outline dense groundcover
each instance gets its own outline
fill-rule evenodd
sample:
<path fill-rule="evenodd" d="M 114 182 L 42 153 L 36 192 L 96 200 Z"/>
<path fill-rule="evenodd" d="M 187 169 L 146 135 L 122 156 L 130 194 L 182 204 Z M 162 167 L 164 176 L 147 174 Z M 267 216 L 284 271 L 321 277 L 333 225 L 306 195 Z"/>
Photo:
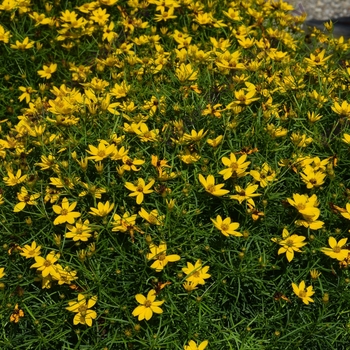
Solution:
<path fill-rule="evenodd" d="M 349 42 L 332 36 L 332 23 L 326 23 L 324 31 L 303 31 L 304 16 L 282 1 L 246 0 L 242 1 L 146 0 L 53 1 L 5 0 L 0 4 L 0 247 L 0 349 L 289 349 L 347 349 L 350 332 L 350 246 L 346 245 L 350 226 L 350 171 L 349 88 L 350 77 Z"/>

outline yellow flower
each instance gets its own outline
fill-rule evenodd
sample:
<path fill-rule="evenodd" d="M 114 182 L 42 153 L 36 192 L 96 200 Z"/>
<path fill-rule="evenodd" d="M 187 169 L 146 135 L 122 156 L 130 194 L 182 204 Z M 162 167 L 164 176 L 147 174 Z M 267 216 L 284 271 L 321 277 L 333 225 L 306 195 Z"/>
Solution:
<path fill-rule="evenodd" d="M 85 220 L 83 224 L 81 219 L 79 219 L 75 224 L 75 226 L 67 224 L 67 229 L 71 232 L 66 232 L 65 237 L 68 238 L 72 238 L 74 242 L 79 240 L 82 241 L 86 242 L 91 236 L 92 229 L 90 228 L 89 224 L 89 220 Z"/>
<path fill-rule="evenodd" d="M 344 133 L 343 137 L 342 141 L 343 139 L 343 143 L 344 142 L 349 145 L 350 145 L 350 134 Z"/>
<path fill-rule="evenodd" d="M 166 255 L 167 246 L 166 243 L 162 243 L 158 246 L 157 246 L 153 244 L 150 245 L 150 253 L 147 254 L 147 259 L 150 260 L 155 260 L 155 261 L 151 266 L 151 268 L 155 269 L 157 273 L 158 272 L 162 271 L 164 267 L 169 263 L 167 262 L 174 262 L 180 260 L 181 258 L 180 256 L 175 254 L 171 255 Z"/>
<path fill-rule="evenodd" d="M 216 228 L 221 231 L 222 234 L 228 237 L 230 235 L 237 236 L 235 237 L 243 236 L 242 233 L 236 231 L 240 225 L 238 224 L 240 223 L 232 222 L 231 224 L 231 218 L 227 217 L 223 221 L 221 216 L 219 214 L 216 218 L 216 220 L 212 219 L 211 220 Z"/>
<path fill-rule="evenodd" d="M 183 136 L 183 140 L 186 142 L 197 142 L 201 140 L 208 132 L 209 131 L 205 131 L 204 133 L 204 129 L 201 129 L 198 133 L 194 130 L 191 131 L 191 134 L 185 133 Z"/>
<path fill-rule="evenodd" d="M 14 186 L 21 183 L 25 181 L 27 177 L 27 175 L 23 175 L 22 177 L 22 173 L 20 169 L 16 172 L 16 175 L 13 174 L 12 170 L 8 170 L 7 174 L 8 176 L 3 178 L 4 181 L 7 186 Z"/>
<path fill-rule="evenodd" d="M 283 239 L 281 240 L 274 238 L 270 239 L 274 242 L 277 243 L 282 246 L 278 251 L 278 255 L 285 253 L 287 258 L 288 262 L 292 261 L 294 257 L 294 252 L 301 252 L 300 248 L 306 245 L 308 243 L 304 243 L 305 237 L 296 235 L 297 234 L 290 235 L 290 234 L 287 229 L 283 229 L 282 236 Z"/>
<path fill-rule="evenodd" d="M 314 169 L 310 166 L 308 166 L 304 168 L 302 173 L 300 173 L 302 180 L 306 185 L 308 189 L 312 189 L 312 188 L 321 186 L 324 182 L 325 180 L 326 174 L 321 171 L 314 171 Z"/>
<path fill-rule="evenodd" d="M 343 101 L 341 105 L 337 102 L 334 102 L 334 106 L 331 106 L 331 109 L 337 114 L 341 116 L 347 117 L 348 119 L 350 116 L 350 105 L 347 101 Z"/>
<path fill-rule="evenodd" d="M 106 158 L 110 156 L 114 153 L 116 149 L 114 144 L 109 145 L 106 141 L 100 141 L 98 147 L 91 145 L 88 146 L 90 150 L 87 150 L 87 154 L 88 153 L 92 155 L 87 158 L 97 161 L 101 161 Z"/>
<path fill-rule="evenodd" d="M 18 304 L 16 304 L 13 312 L 10 317 L 10 322 L 18 323 L 20 319 L 20 318 L 24 317 L 24 313 L 23 310 L 19 309 Z"/>
<path fill-rule="evenodd" d="M 316 270 L 317 269 L 313 269 L 311 270 L 310 271 L 310 275 L 313 280 L 317 280 L 321 274 L 322 273 Z"/>
<path fill-rule="evenodd" d="M 188 292 L 190 292 L 196 289 L 198 284 L 192 281 L 190 281 L 186 280 L 183 284 L 184 289 Z"/>
<path fill-rule="evenodd" d="M 254 179 L 254 180 L 259 182 L 261 187 L 267 187 L 270 182 L 274 181 L 274 180 L 276 176 L 276 172 L 266 163 L 264 163 L 261 169 L 257 170 L 252 170 L 251 169 L 250 174 Z"/>
<path fill-rule="evenodd" d="M 308 146 L 314 140 L 310 137 L 307 137 L 306 134 L 300 134 L 299 132 L 295 132 L 294 134 L 293 132 L 290 138 L 292 142 L 296 147 L 300 147 L 303 148 Z"/>
<path fill-rule="evenodd" d="M 16 44 L 12 44 L 9 46 L 13 49 L 24 50 L 29 49 L 33 47 L 35 43 L 34 41 L 30 41 L 28 36 L 23 40 L 23 42 L 16 40 Z"/>
<path fill-rule="evenodd" d="M 197 79 L 198 75 L 198 71 L 195 71 L 191 64 L 190 63 L 186 65 L 183 63 L 182 62 L 179 68 L 176 68 L 175 73 L 180 82 L 191 81 L 193 81 Z"/>
<path fill-rule="evenodd" d="M 50 64 L 50 66 L 43 65 L 43 70 L 40 70 L 37 72 L 38 74 L 41 78 L 50 79 L 53 73 L 56 72 L 57 68 L 57 64 Z"/>
<path fill-rule="evenodd" d="M 338 243 L 334 237 L 329 237 L 328 243 L 331 248 L 321 248 L 321 251 L 328 256 L 339 261 L 343 261 L 347 257 L 350 252 L 350 250 L 341 248 L 345 245 L 346 245 L 347 239 L 347 238 L 340 239 Z"/>
<path fill-rule="evenodd" d="M 214 139 L 207 139 L 207 143 L 212 147 L 214 148 L 218 147 L 221 143 L 223 139 L 223 135 L 220 135 Z"/>
<path fill-rule="evenodd" d="M 163 221 L 165 217 L 164 215 L 160 216 L 158 216 L 158 212 L 157 209 L 152 210 L 149 214 L 145 209 L 141 208 L 141 209 L 138 214 L 144 219 L 150 223 L 150 224 L 157 225 L 162 225 L 162 221 Z"/>
<path fill-rule="evenodd" d="M 211 277 L 211 275 L 207 273 L 209 269 L 209 266 L 205 266 L 203 267 L 201 260 L 196 260 L 198 261 L 194 265 L 188 262 L 187 263 L 187 267 L 182 268 L 182 271 L 187 275 L 186 279 L 187 281 L 195 283 L 196 285 L 199 284 L 204 285 L 205 283 L 205 279 L 207 279 Z"/>
<path fill-rule="evenodd" d="M 81 324 L 85 324 L 89 326 L 92 326 L 92 320 L 96 318 L 98 314 L 93 310 L 89 310 L 96 304 L 97 300 L 97 296 L 94 296 L 90 298 L 90 299 L 86 301 L 87 298 L 82 294 L 78 294 L 78 301 L 72 301 L 68 302 L 68 307 L 65 308 L 69 311 L 77 313 L 74 317 L 73 322 L 74 325 Z"/>
<path fill-rule="evenodd" d="M 221 189 L 224 185 L 225 184 L 221 184 L 215 185 L 215 179 L 213 175 L 208 175 L 207 179 L 204 178 L 203 175 L 199 174 L 199 180 L 200 182 L 207 192 L 215 196 L 222 196 L 228 193 L 230 191 Z"/>
<path fill-rule="evenodd" d="M 89 214 L 96 216 L 104 217 L 108 215 L 113 209 L 114 207 L 114 203 L 110 204 L 108 200 L 106 203 L 99 202 L 97 208 L 91 207 L 90 208 Z"/>
<path fill-rule="evenodd" d="M 203 350 L 207 347 L 208 343 L 208 341 L 206 340 L 202 342 L 198 345 L 192 340 L 190 340 L 188 344 L 189 345 L 184 345 L 184 350 Z"/>
<path fill-rule="evenodd" d="M 247 168 L 251 162 L 250 161 L 246 162 L 247 156 L 247 154 L 243 154 L 237 161 L 237 159 L 234 153 L 230 153 L 230 158 L 224 157 L 221 160 L 224 165 L 228 167 L 218 172 L 221 176 L 222 174 L 225 181 L 226 180 L 233 176 L 234 177 L 242 177 L 246 175 L 247 173 L 245 172 Z"/>
<path fill-rule="evenodd" d="M 310 298 L 315 292 L 314 293 L 313 288 L 314 287 L 310 286 L 305 289 L 305 282 L 303 281 L 301 281 L 299 285 L 299 286 L 294 283 L 292 283 L 292 287 L 294 292 L 298 297 L 302 299 L 303 302 L 308 305 L 310 301 L 311 302 L 314 302 L 314 300 Z"/>
<path fill-rule="evenodd" d="M 346 205 L 346 209 L 344 209 L 340 210 L 340 214 L 345 218 L 349 220 L 350 220 L 350 203 L 347 203 Z"/>
<path fill-rule="evenodd" d="M 318 121 L 322 118 L 322 116 L 318 114 L 315 114 L 315 112 L 307 112 L 307 117 L 310 122 L 310 123 L 314 123 Z"/>
<path fill-rule="evenodd" d="M 252 197 L 261 196 L 261 194 L 258 194 L 254 193 L 257 189 L 260 186 L 256 185 L 248 184 L 246 188 L 247 189 L 244 189 L 239 186 L 235 186 L 235 189 L 238 194 L 236 195 L 230 195 L 230 198 L 238 200 L 240 204 L 245 200 L 247 200 L 247 203 L 253 205 L 251 206 L 255 206 L 254 199 L 253 201 Z"/>
<path fill-rule="evenodd" d="M 71 268 L 67 266 L 64 269 L 60 264 L 56 264 L 56 270 L 58 274 L 58 278 L 56 275 L 55 278 L 59 285 L 67 284 L 70 285 L 72 281 L 76 280 L 79 277 L 76 277 L 77 273 L 77 271 L 69 269 Z"/>
<path fill-rule="evenodd" d="M 27 204 L 30 205 L 37 205 L 36 199 L 40 197 L 40 193 L 29 195 L 27 190 L 25 187 L 21 187 L 21 192 L 19 193 L 17 193 L 17 197 L 20 202 L 16 204 L 13 211 L 15 212 L 19 212 L 23 210 L 26 206 Z"/>
<path fill-rule="evenodd" d="M 44 258 L 40 256 L 35 256 L 34 258 L 36 262 L 32 265 L 29 267 L 33 268 L 37 268 L 37 271 L 41 272 L 42 276 L 46 277 L 50 275 L 53 277 L 58 277 L 58 272 L 57 274 L 56 266 L 54 265 L 61 255 L 52 251 Z"/>
<path fill-rule="evenodd" d="M 125 187 L 129 190 L 133 192 L 128 195 L 131 196 L 136 196 L 136 202 L 139 206 L 143 201 L 144 197 L 144 194 L 148 194 L 154 192 L 154 191 L 150 189 L 156 181 L 153 179 L 146 185 L 144 180 L 142 178 L 138 178 L 137 186 L 130 182 L 125 182 Z"/>
<path fill-rule="evenodd" d="M 326 57 L 324 57 L 325 53 L 326 50 L 324 48 L 322 51 L 315 55 L 311 53 L 310 56 L 310 58 L 305 58 L 305 61 L 311 66 L 321 66 L 325 64 L 326 62 L 332 55 L 330 55 Z"/>
<path fill-rule="evenodd" d="M 0 279 L 4 277 L 6 275 L 4 271 L 4 268 L 0 268 Z"/>
<path fill-rule="evenodd" d="M 156 291 L 154 290 L 150 290 L 147 295 L 147 297 L 146 297 L 141 294 L 137 294 L 135 297 L 137 301 L 140 305 L 135 308 L 132 313 L 133 316 L 138 317 L 139 322 L 140 321 L 144 319 L 149 320 L 153 315 L 153 313 L 160 314 L 164 311 L 158 306 L 160 306 L 165 302 L 163 301 L 155 301 L 156 297 Z"/>
<path fill-rule="evenodd" d="M 29 258 L 35 258 L 35 257 L 40 255 L 40 252 L 41 246 L 37 246 L 37 244 L 34 240 L 31 244 L 32 245 L 26 245 L 20 249 L 21 251 L 20 255 L 23 256 L 28 259 Z"/>
<path fill-rule="evenodd" d="M 145 161 L 140 159 L 134 158 L 133 160 L 129 157 L 126 155 L 122 157 L 123 166 L 122 167 L 124 170 L 129 171 L 133 170 L 134 171 L 138 171 L 142 168 L 138 168 L 135 166 L 139 166 L 145 163 Z"/>
<path fill-rule="evenodd" d="M 57 205 L 53 205 L 53 210 L 56 214 L 60 215 L 53 221 L 54 225 L 60 225 L 58 224 L 66 223 L 73 224 L 76 218 L 80 217 L 82 215 L 78 212 L 76 212 L 72 211 L 76 208 L 77 202 L 72 202 L 74 203 L 70 204 L 67 198 L 65 198 L 67 197 L 63 198 L 61 206 Z"/>
<path fill-rule="evenodd" d="M 310 197 L 308 197 L 308 195 L 293 194 L 293 199 L 287 198 L 287 200 L 289 204 L 296 208 L 303 216 L 307 217 L 311 217 L 311 218 L 317 215 L 319 215 L 320 211 L 318 208 L 316 208 L 318 204 L 317 200 L 317 196 L 315 194 Z"/>

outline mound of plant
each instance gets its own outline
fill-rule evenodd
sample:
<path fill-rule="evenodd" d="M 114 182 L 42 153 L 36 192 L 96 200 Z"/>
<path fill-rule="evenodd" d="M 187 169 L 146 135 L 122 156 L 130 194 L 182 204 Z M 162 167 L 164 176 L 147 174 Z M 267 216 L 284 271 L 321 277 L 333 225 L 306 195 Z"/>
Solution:
<path fill-rule="evenodd" d="M 349 131 L 350 42 L 332 36 L 332 22 L 325 23 L 325 32 L 315 29 L 305 34 L 302 24 L 307 16 L 283 1 L 261 0 L 140 0 L 56 1 L 3 0 L 0 6 L 0 72 L 1 82 L 0 113 L 0 295 L 1 349 L 188 349 L 347 349 L 350 332 L 349 222 L 350 218 Z"/>

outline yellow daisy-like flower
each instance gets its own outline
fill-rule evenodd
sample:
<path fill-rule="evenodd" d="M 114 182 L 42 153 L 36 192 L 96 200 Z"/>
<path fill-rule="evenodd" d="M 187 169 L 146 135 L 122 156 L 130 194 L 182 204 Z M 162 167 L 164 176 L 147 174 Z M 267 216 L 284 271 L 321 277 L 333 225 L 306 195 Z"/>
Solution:
<path fill-rule="evenodd" d="M 198 345 L 192 340 L 190 340 L 188 344 L 189 345 L 184 345 L 184 350 L 203 350 L 207 347 L 208 343 L 208 341 L 206 340 L 202 342 Z"/>
<path fill-rule="evenodd" d="M 309 65 L 314 67 L 317 66 L 321 66 L 325 64 L 326 62 L 332 55 L 330 55 L 326 57 L 324 57 L 326 51 L 324 48 L 322 51 L 315 55 L 311 53 L 310 56 L 310 58 L 305 58 L 305 60 Z"/>
<path fill-rule="evenodd" d="M 40 70 L 37 72 L 38 74 L 41 78 L 50 79 L 53 73 L 56 72 L 57 68 L 57 64 L 50 64 L 50 66 L 43 65 L 43 70 Z"/>
<path fill-rule="evenodd" d="M 76 218 L 80 217 L 82 215 L 78 212 L 76 212 L 72 211 L 76 208 L 77 202 L 74 202 L 70 204 L 68 200 L 65 196 L 65 198 L 63 198 L 61 206 L 57 205 L 53 205 L 53 210 L 56 214 L 60 215 L 53 221 L 54 225 L 58 225 L 66 222 L 70 224 L 73 224 Z"/>
<path fill-rule="evenodd" d="M 315 292 L 312 286 L 305 288 L 305 281 L 301 281 L 299 285 L 292 283 L 292 287 L 294 292 L 298 297 L 302 299 L 303 303 L 307 304 L 308 306 L 309 302 L 314 302 L 314 300 L 310 298 Z"/>
<path fill-rule="evenodd" d="M 261 196 L 261 194 L 258 194 L 254 193 L 257 189 L 259 186 L 260 185 L 256 185 L 248 184 L 246 188 L 247 189 L 244 189 L 239 186 L 235 186 L 235 189 L 237 193 L 236 195 L 231 195 L 230 198 L 238 200 L 240 204 L 245 200 L 250 204 L 253 206 L 255 206 L 254 200 L 252 198 L 257 196 Z"/>
<path fill-rule="evenodd" d="M 227 168 L 220 171 L 219 174 L 224 176 L 223 177 L 225 181 L 226 180 L 233 176 L 234 177 L 242 177 L 246 175 L 246 170 L 249 165 L 251 162 L 250 161 L 246 162 L 247 156 L 247 154 L 243 154 L 237 161 L 237 159 L 234 153 L 230 153 L 230 158 L 224 157 L 221 160 L 224 165 L 228 167 Z"/>
<path fill-rule="evenodd" d="M 92 326 L 92 320 L 96 318 L 98 314 L 93 310 L 89 310 L 96 304 L 97 300 L 97 296 L 93 296 L 88 300 L 86 300 L 86 297 L 82 294 L 78 294 L 78 301 L 72 301 L 68 302 L 68 307 L 65 308 L 69 311 L 77 313 L 74 317 L 73 322 L 74 325 L 81 324 L 85 324 L 89 326 Z"/>
<path fill-rule="evenodd" d="M 37 203 L 36 199 L 40 197 L 40 193 L 38 193 L 30 195 L 25 187 L 21 187 L 21 190 L 18 194 L 17 192 L 17 197 L 19 201 L 20 202 L 16 204 L 13 211 L 15 212 L 19 212 L 23 210 L 26 206 L 27 205 L 37 205 Z"/>
<path fill-rule="evenodd" d="M 142 203 L 144 198 L 144 194 L 148 194 L 154 192 L 154 191 L 150 189 L 156 181 L 153 179 L 146 185 L 144 180 L 141 178 L 139 178 L 136 187 L 133 183 L 129 182 L 125 182 L 125 187 L 129 190 L 133 192 L 128 195 L 131 196 L 136 196 L 136 202 L 138 205 Z"/>
<path fill-rule="evenodd" d="M 182 268 L 182 271 L 187 275 L 186 280 L 190 282 L 192 282 L 197 285 L 198 284 L 204 285 L 205 283 L 205 279 L 207 279 L 211 277 L 211 275 L 207 273 L 210 267 L 209 266 L 205 266 L 203 267 L 201 260 L 196 260 L 198 261 L 194 265 L 188 262 L 187 263 L 187 267 Z"/>
<path fill-rule="evenodd" d="M 341 104 L 337 102 L 334 102 L 334 105 L 330 107 L 335 113 L 341 116 L 343 116 L 349 118 L 350 116 L 350 105 L 347 101 L 343 101 Z"/>
<path fill-rule="evenodd" d="M 86 242 L 91 236 L 92 229 L 89 225 L 90 221 L 85 219 L 84 224 L 80 218 L 75 224 L 74 226 L 72 225 L 67 224 L 67 229 L 71 232 L 66 232 L 65 237 L 73 239 L 74 242 L 78 241 L 82 241 Z"/>
<path fill-rule="evenodd" d="M 95 162 L 101 161 L 106 158 L 111 156 L 116 150 L 116 148 L 114 144 L 109 145 L 107 142 L 102 140 L 99 144 L 98 147 L 92 146 L 94 145 L 89 145 L 89 150 L 86 152 L 92 155 L 87 158 L 90 159 L 97 161 Z"/>
<path fill-rule="evenodd" d="M 153 315 L 153 313 L 160 314 L 164 311 L 159 307 L 165 302 L 163 301 L 155 301 L 156 297 L 156 291 L 154 290 L 150 290 L 147 295 L 147 297 L 146 297 L 141 294 L 137 294 L 135 297 L 137 301 L 140 305 L 135 308 L 132 313 L 133 316 L 138 317 L 139 322 L 140 321 L 144 319 L 149 320 Z"/>
<path fill-rule="evenodd" d="M 41 246 L 37 246 L 37 244 L 34 240 L 31 244 L 32 245 L 26 245 L 20 249 L 21 251 L 20 255 L 23 256 L 28 259 L 29 258 L 35 258 L 35 257 L 40 255 L 40 252 Z"/>
<path fill-rule="evenodd" d="M 222 196 L 228 193 L 230 191 L 221 189 L 224 185 L 225 184 L 219 184 L 215 185 L 215 179 L 213 175 L 208 175 L 206 180 L 203 175 L 199 174 L 199 180 L 200 182 L 207 192 L 215 196 Z"/>
<path fill-rule="evenodd" d="M 42 276 L 46 277 L 50 275 L 57 278 L 59 277 L 58 274 L 56 267 L 54 264 L 56 263 L 60 256 L 60 254 L 52 251 L 44 258 L 40 256 L 35 256 L 34 258 L 36 262 L 32 265 L 29 267 L 33 268 L 37 268 L 37 271 L 41 272 Z"/>
<path fill-rule="evenodd" d="M 114 207 L 114 203 L 110 204 L 108 200 L 106 203 L 99 202 L 97 208 L 91 207 L 90 208 L 89 214 L 96 216 L 104 217 L 108 215 L 113 209 Z"/>
<path fill-rule="evenodd" d="M 284 239 L 280 240 L 279 240 L 275 238 L 270 239 L 274 242 L 277 243 L 282 246 L 281 247 L 278 251 L 278 255 L 286 253 L 286 255 L 288 262 L 292 261 L 294 257 L 294 252 L 301 252 L 300 248 L 306 245 L 308 243 L 304 243 L 305 237 L 296 235 L 297 234 L 290 235 L 290 234 L 287 229 L 283 229 L 282 238 Z"/>
<path fill-rule="evenodd" d="M 227 217 L 223 221 L 221 216 L 219 214 L 216 218 L 216 220 L 212 219 L 211 220 L 216 228 L 221 231 L 222 234 L 228 237 L 229 235 L 238 236 L 236 237 L 243 236 L 241 232 L 236 231 L 240 225 L 240 224 L 235 222 L 231 222 L 231 218 Z"/>
<path fill-rule="evenodd" d="M 0 268 L 0 279 L 4 277 L 6 275 L 4 271 L 4 268 Z"/>
<path fill-rule="evenodd" d="M 182 258 L 178 255 L 174 254 L 170 255 L 166 255 L 167 245 L 166 243 L 162 243 L 158 246 L 157 246 L 153 244 L 150 245 L 150 253 L 147 254 L 147 259 L 150 260 L 155 260 L 155 261 L 151 266 L 151 268 L 155 269 L 157 273 L 158 272 L 162 271 L 164 267 L 169 263 L 167 262 L 173 262 L 178 261 Z"/>
<path fill-rule="evenodd" d="M 328 243 L 329 243 L 330 248 L 321 248 L 321 251 L 328 256 L 339 261 L 343 261 L 347 257 L 350 252 L 350 250 L 348 249 L 343 249 L 342 247 L 346 244 L 347 240 L 347 238 L 340 239 L 338 243 L 334 237 L 329 237 Z"/>

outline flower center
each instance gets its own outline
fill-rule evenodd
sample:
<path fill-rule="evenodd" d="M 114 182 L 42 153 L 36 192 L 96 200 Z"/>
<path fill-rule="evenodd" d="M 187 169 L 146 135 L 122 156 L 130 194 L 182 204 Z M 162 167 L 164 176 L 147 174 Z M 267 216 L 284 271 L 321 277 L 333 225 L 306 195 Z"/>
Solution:
<path fill-rule="evenodd" d="M 293 247 L 294 243 L 292 239 L 287 239 L 285 243 L 288 247 Z"/>
<path fill-rule="evenodd" d="M 210 184 L 210 185 L 207 186 L 207 191 L 211 193 L 213 193 L 215 189 L 215 186 Z"/>
<path fill-rule="evenodd" d="M 46 260 L 45 259 L 44 266 L 47 267 L 48 267 L 52 265 L 52 263 L 50 261 Z"/>
<path fill-rule="evenodd" d="M 301 298 L 305 298 L 306 296 L 306 291 L 305 290 L 301 290 L 300 292 L 299 290 L 299 297 Z"/>
<path fill-rule="evenodd" d="M 145 307 L 147 308 L 151 307 L 152 303 L 150 300 L 146 300 L 144 304 Z"/>
<path fill-rule="evenodd" d="M 61 215 L 64 216 L 68 214 L 68 210 L 66 209 L 62 209 L 61 211 Z"/>
<path fill-rule="evenodd" d="M 201 277 L 200 276 L 200 271 L 197 271 L 193 273 L 193 276 L 197 278 Z"/>
<path fill-rule="evenodd" d="M 167 254 L 163 253 L 158 256 L 158 260 L 162 261 L 165 260 L 166 256 L 166 255 Z"/>
<path fill-rule="evenodd" d="M 224 231 L 228 231 L 229 227 L 230 226 L 226 224 L 222 224 L 221 227 L 222 230 Z"/>
<path fill-rule="evenodd" d="M 338 253 L 342 252 L 341 251 L 341 249 L 338 245 L 334 247 L 333 248 L 333 252 Z"/>

